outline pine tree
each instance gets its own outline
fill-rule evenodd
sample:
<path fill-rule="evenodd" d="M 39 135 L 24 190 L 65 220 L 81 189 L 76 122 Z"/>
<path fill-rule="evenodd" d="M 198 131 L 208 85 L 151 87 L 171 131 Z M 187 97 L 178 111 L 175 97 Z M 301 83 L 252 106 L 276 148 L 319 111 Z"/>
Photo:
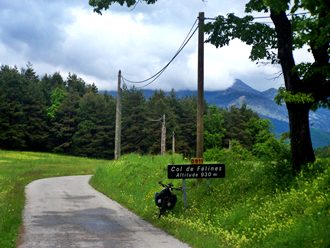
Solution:
<path fill-rule="evenodd" d="M 24 119 L 23 104 L 22 100 L 24 96 L 24 79 L 20 73 L 18 72 L 17 68 L 11 68 L 8 66 L 1 66 L 0 75 L 0 141 L 0 147 L 8 149 L 22 149 L 26 148 L 25 131 L 26 123 L 24 123 Z"/>
<path fill-rule="evenodd" d="M 179 100 L 179 107 L 176 113 L 178 117 L 179 122 L 179 126 L 176 133 L 176 142 L 177 150 L 185 156 L 190 157 L 195 156 L 196 144 L 196 121 L 197 105 L 197 101 L 196 97 L 187 97 Z"/>
<path fill-rule="evenodd" d="M 170 114 L 170 110 L 169 106 L 165 92 L 161 90 L 156 90 L 153 94 L 148 100 L 146 104 L 146 110 L 147 108 L 146 117 L 146 124 L 144 128 L 144 132 L 149 134 L 144 140 L 145 147 L 149 148 L 146 152 L 154 154 L 159 154 L 161 149 L 160 150 L 161 138 L 161 131 L 163 119 L 163 115 L 165 114 L 165 121 L 167 129 L 168 127 L 168 123 Z"/>
<path fill-rule="evenodd" d="M 43 150 L 47 150 L 48 144 L 49 129 L 47 121 L 46 107 L 46 100 L 43 93 L 40 81 L 36 75 L 35 71 L 33 69 L 31 64 L 29 64 L 27 70 L 25 70 L 23 75 L 24 79 L 24 94 L 22 100 L 23 101 L 22 110 L 24 114 L 24 121 L 25 125 L 24 134 L 25 132 L 26 145 L 29 150 L 33 150 L 37 151 Z"/>
<path fill-rule="evenodd" d="M 73 154 L 93 157 L 112 158 L 114 153 L 114 128 L 115 119 L 114 115 L 115 111 L 115 102 L 113 98 L 98 94 L 93 91 L 90 91 L 84 95 L 79 104 L 79 110 L 77 114 L 77 118 L 79 123 L 77 130 L 72 139 L 72 150 Z"/>
<path fill-rule="evenodd" d="M 80 97 L 78 93 L 74 91 L 75 92 L 69 92 L 59 107 L 55 117 L 52 122 L 51 133 L 51 139 L 53 147 L 53 152 L 66 153 L 70 153 L 72 148 L 72 138 L 76 131 L 78 126 L 77 115 L 79 109 L 79 105 Z"/>
<path fill-rule="evenodd" d="M 145 152 L 147 149 L 143 141 L 148 134 L 144 132 L 144 128 L 146 124 L 145 116 L 146 110 L 145 103 L 145 99 L 142 92 L 134 88 L 130 89 L 124 88 L 122 98 L 122 153 L 141 152 Z"/>

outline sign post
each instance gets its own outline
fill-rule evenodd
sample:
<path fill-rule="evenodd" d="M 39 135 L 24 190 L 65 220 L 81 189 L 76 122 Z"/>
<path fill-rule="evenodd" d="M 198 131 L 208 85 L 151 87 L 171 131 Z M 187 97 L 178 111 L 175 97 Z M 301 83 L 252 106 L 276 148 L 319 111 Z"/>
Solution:
<path fill-rule="evenodd" d="M 186 181 L 183 177 L 182 181 L 182 185 L 183 197 L 184 209 L 188 208 L 187 207 L 187 201 L 186 186 Z"/>

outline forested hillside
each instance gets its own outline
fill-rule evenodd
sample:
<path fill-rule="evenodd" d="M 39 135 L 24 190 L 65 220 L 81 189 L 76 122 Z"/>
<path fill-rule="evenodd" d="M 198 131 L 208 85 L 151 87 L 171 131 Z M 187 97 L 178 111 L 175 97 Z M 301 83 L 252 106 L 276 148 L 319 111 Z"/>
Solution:
<path fill-rule="evenodd" d="M 30 63 L 27 68 L 21 69 L 2 66 L 0 72 L 0 148 L 5 149 L 40 151 L 46 151 L 83 156 L 105 158 L 112 158 L 114 153 L 115 109 L 115 98 L 105 93 L 99 93 L 97 87 L 93 84 L 88 84 L 76 75 L 70 73 L 66 80 L 58 73 L 41 77 L 37 76 Z M 136 152 L 146 154 L 158 154 L 160 150 L 161 124 L 163 113 L 166 117 L 167 139 L 167 150 L 171 150 L 172 140 L 172 135 L 175 134 L 175 151 L 189 157 L 194 155 L 196 138 L 196 97 L 177 97 L 174 89 L 169 95 L 160 90 L 153 93 L 150 97 L 146 98 L 141 91 L 135 88 L 129 89 L 124 87 L 122 101 L 122 153 Z M 257 114 L 244 105 L 239 108 L 221 109 L 214 106 L 207 106 L 205 112 L 205 149 L 229 147 L 231 140 L 235 140 L 256 154 L 260 154 L 266 145 L 278 150 L 284 145 L 276 140 L 270 130 L 269 122 L 259 118 Z"/>

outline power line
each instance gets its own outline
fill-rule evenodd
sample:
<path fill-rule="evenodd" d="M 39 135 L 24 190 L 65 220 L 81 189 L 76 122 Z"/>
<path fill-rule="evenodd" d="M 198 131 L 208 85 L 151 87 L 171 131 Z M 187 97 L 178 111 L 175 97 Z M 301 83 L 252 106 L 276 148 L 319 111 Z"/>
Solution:
<path fill-rule="evenodd" d="M 306 15 L 311 13 L 309 12 L 300 12 L 302 13 L 288 14 L 286 15 L 288 16 L 293 16 Z M 252 16 L 254 20 L 255 19 L 269 19 L 272 17 L 268 16 Z M 207 17 L 209 18 L 205 18 L 205 20 L 211 20 L 215 21 L 218 19 L 215 17 L 211 18 Z"/>
<path fill-rule="evenodd" d="M 158 119 L 153 119 L 146 117 L 146 120 L 149 121 L 154 122 L 158 122 L 162 120 L 163 118 L 163 116 L 162 116 Z"/>
<path fill-rule="evenodd" d="M 126 82 L 134 84 L 139 84 L 148 82 L 148 83 L 142 86 L 135 88 L 142 88 L 147 86 L 154 82 L 154 81 L 160 77 L 160 76 L 174 60 L 181 52 L 183 49 L 188 43 L 195 33 L 198 28 L 198 25 L 196 28 L 197 19 L 196 19 L 189 31 L 184 40 L 175 54 L 167 64 L 160 70 L 152 76 L 144 80 L 138 81 L 134 81 L 126 79 L 123 75 L 122 78 L 125 83 Z M 195 26 L 195 30 L 194 28 Z"/>
<path fill-rule="evenodd" d="M 132 81 L 127 79 L 123 77 L 123 80 L 130 83 L 137 84 L 144 83 L 152 79 L 153 79 L 152 81 L 145 85 L 137 88 L 141 88 L 146 86 L 150 84 L 156 80 L 165 70 L 172 62 L 178 55 L 183 49 L 189 41 L 196 31 L 198 29 L 196 28 L 190 36 L 189 35 L 197 22 L 197 20 L 196 20 L 193 25 L 183 42 L 180 47 L 176 53 L 168 63 L 159 71 L 152 76 L 144 80 L 138 81 Z M 189 36 L 189 38 L 187 37 Z"/>

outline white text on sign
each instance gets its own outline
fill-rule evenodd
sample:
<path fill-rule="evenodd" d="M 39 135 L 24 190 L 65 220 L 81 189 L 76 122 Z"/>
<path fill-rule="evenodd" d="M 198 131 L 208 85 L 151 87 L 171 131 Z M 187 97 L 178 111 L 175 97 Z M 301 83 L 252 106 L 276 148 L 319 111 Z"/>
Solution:
<path fill-rule="evenodd" d="M 190 178 L 220 178 L 225 177 L 225 165 L 223 164 L 200 164 L 198 165 L 168 165 L 168 177 L 169 179 Z"/>

